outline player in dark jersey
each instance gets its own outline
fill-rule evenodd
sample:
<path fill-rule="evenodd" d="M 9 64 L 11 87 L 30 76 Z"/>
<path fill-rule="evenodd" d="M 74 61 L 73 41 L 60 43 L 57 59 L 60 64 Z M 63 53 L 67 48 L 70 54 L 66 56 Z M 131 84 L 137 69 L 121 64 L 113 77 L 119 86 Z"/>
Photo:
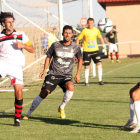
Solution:
<path fill-rule="evenodd" d="M 62 89 L 65 94 L 61 105 L 59 106 L 58 111 L 60 112 L 60 116 L 63 120 L 65 117 L 65 113 L 64 108 L 65 106 L 71 98 L 73 94 L 74 90 L 74 85 L 72 79 L 71 79 L 73 71 L 75 59 L 76 56 L 78 59 L 78 68 L 77 73 L 74 79 L 78 84 L 80 80 L 80 73 L 82 65 L 83 60 L 82 59 L 82 55 L 81 51 L 80 46 L 70 40 L 73 35 L 73 30 L 71 26 L 67 25 L 63 27 L 63 41 L 58 41 L 52 44 L 47 53 L 47 58 L 46 58 L 43 72 L 40 73 L 40 78 L 43 78 L 49 65 L 50 60 L 52 59 L 47 76 L 46 76 L 40 93 L 34 100 L 29 110 L 26 114 L 23 119 L 29 119 L 29 116 L 30 118 L 32 112 L 36 109 L 43 99 L 45 99 L 47 96 L 49 94 L 55 89 L 58 84 Z"/>
<path fill-rule="evenodd" d="M 115 34 L 118 33 L 115 29 L 112 29 L 109 33 L 108 32 L 104 38 L 104 40 L 109 46 L 109 51 L 111 59 L 111 62 L 114 63 L 113 56 L 112 52 L 113 54 L 113 51 L 115 51 L 116 59 L 119 64 L 120 62 L 120 60 L 118 58 L 118 49 L 116 44 L 115 43 Z M 107 37 L 109 41 L 106 40 Z"/>

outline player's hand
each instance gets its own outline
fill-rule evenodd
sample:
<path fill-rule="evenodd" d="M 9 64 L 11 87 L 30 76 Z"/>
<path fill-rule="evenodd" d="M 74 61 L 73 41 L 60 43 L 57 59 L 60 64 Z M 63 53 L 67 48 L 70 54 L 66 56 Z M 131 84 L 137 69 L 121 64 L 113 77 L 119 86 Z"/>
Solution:
<path fill-rule="evenodd" d="M 74 79 L 76 83 L 79 83 L 80 81 L 80 75 L 76 75 Z"/>
<path fill-rule="evenodd" d="M 105 55 L 107 55 L 107 50 L 105 45 L 104 43 L 102 51 L 104 54 Z"/>
<path fill-rule="evenodd" d="M 16 40 L 15 45 L 17 48 L 24 48 L 24 45 L 20 42 Z"/>
<path fill-rule="evenodd" d="M 40 73 L 39 77 L 40 77 L 42 80 L 44 76 L 46 72 L 45 73 L 44 71 Z"/>

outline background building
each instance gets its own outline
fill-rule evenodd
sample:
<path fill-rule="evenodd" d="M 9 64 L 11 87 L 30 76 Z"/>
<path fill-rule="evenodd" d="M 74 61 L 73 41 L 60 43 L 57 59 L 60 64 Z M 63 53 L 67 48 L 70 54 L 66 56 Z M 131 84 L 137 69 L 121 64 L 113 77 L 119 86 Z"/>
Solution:
<path fill-rule="evenodd" d="M 126 57 L 135 56 L 139 56 L 140 54 L 140 42 L 134 42 L 136 41 L 140 41 L 139 30 L 140 32 L 140 0 L 97 0 L 106 11 L 106 16 L 112 20 L 114 25 L 115 25 L 119 33 L 118 32 L 117 38 L 119 43 L 122 42 L 128 42 L 126 43 L 122 43 L 118 45 L 119 49 L 119 53 L 120 57 Z"/>

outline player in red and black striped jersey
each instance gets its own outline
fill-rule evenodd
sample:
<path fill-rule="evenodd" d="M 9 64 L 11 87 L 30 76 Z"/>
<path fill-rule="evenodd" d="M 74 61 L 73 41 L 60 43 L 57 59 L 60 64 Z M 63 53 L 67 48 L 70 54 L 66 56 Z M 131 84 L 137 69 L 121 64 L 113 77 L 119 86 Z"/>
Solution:
<path fill-rule="evenodd" d="M 0 78 L 3 78 L 7 76 L 11 79 L 11 84 L 14 88 L 15 92 L 15 114 L 14 125 L 16 126 L 20 126 L 20 118 L 21 116 L 23 99 L 22 94 L 23 79 L 23 75 L 22 68 L 24 67 L 25 63 L 25 59 L 22 49 L 24 49 L 33 54 L 34 50 L 33 46 L 24 32 L 20 31 L 15 31 L 14 28 L 14 19 L 15 21 L 13 14 L 9 12 L 1 12 L 0 15 L 0 22 L 1 24 L 5 29 L 1 32 L 0 37 Z"/>

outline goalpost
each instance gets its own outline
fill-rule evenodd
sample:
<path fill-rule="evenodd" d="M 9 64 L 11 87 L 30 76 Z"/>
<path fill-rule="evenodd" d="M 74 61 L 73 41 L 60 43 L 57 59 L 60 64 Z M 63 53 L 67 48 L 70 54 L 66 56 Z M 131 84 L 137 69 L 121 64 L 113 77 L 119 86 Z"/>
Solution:
<path fill-rule="evenodd" d="M 62 29 L 64 24 L 67 24 L 72 25 L 75 31 L 80 32 L 77 28 L 77 24 L 79 24 L 80 19 L 83 15 L 79 16 L 80 12 L 82 15 L 81 4 L 84 1 L 87 7 L 85 12 L 87 16 L 86 18 L 90 17 L 89 16 L 89 11 L 93 11 L 89 8 L 91 7 L 88 3 L 88 2 L 92 2 L 92 0 L 62 0 L 64 1 L 60 0 L 39 0 L 41 1 L 35 0 L 21 0 L 23 1 L 15 0 L 1 0 L 1 10 L 5 12 L 10 12 L 14 13 L 15 19 L 15 28 L 16 30 L 20 30 L 25 32 L 29 38 L 35 49 L 35 53 L 33 54 L 28 53 L 28 52 L 23 50 L 26 60 L 26 64 L 24 70 L 23 68 L 24 82 L 24 87 L 25 89 L 40 88 L 42 84 L 42 82 L 39 78 L 39 74 L 42 70 L 44 66 L 43 63 L 46 56 L 44 52 L 42 50 L 42 43 L 41 38 L 44 36 L 51 36 L 54 38 L 50 33 L 54 27 L 57 28 L 57 36 L 56 41 L 62 39 Z M 12 90 L 9 78 L 4 78 L 6 79 L 0 79 L 0 90 Z M 53 17 L 56 15 L 57 19 Z M 70 18 L 71 20 L 68 19 Z"/>

